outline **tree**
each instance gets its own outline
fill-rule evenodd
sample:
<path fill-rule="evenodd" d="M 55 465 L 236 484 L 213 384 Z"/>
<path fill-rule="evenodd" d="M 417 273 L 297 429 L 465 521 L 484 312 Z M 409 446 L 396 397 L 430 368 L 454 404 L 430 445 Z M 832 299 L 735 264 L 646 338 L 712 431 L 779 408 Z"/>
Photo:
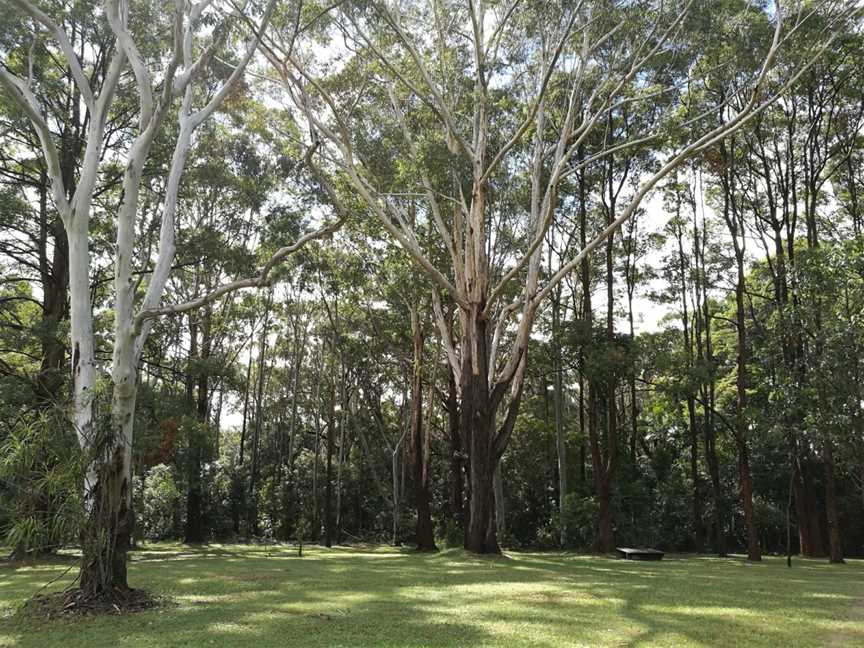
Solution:
<path fill-rule="evenodd" d="M 103 10 L 115 43 L 108 66 L 97 66 L 91 58 L 97 53 L 85 47 L 82 55 L 75 51 L 67 34 L 50 15 L 28 0 L 11 0 L 16 11 L 51 33 L 89 116 L 85 150 L 74 188 L 69 199 L 55 138 L 45 118 L 38 87 L 21 59 L 0 66 L 0 81 L 8 98 L 28 117 L 39 138 L 52 189 L 52 198 L 68 238 L 74 427 L 82 448 L 90 456 L 84 487 L 88 525 L 84 536 L 80 588 L 84 596 L 113 598 L 127 590 L 126 557 L 132 530 L 131 493 L 131 457 L 137 389 L 137 366 L 154 318 L 164 314 L 187 312 L 236 289 L 264 285 L 273 266 L 305 242 L 334 230 L 332 224 L 276 251 L 257 276 L 225 284 L 184 304 L 160 305 L 175 257 L 175 214 L 182 175 L 195 130 L 213 115 L 235 89 L 258 45 L 258 36 L 251 36 L 238 61 L 214 88 L 212 62 L 242 21 L 205 0 L 196 4 L 175 3 L 170 18 L 171 42 L 149 59 L 132 34 L 137 26 L 125 0 L 107 0 Z M 121 198 L 116 208 L 112 358 L 110 372 L 110 414 L 93 416 L 103 390 L 97 379 L 90 286 L 91 209 L 105 143 L 106 124 L 127 66 L 131 69 L 135 82 L 133 91 L 138 99 L 138 126 L 125 153 Z M 170 168 L 162 202 L 158 255 L 151 269 L 149 257 L 142 261 L 149 279 L 143 297 L 139 299 L 136 275 L 136 231 L 142 224 L 141 201 L 143 168 L 152 155 L 154 141 L 162 134 L 179 98 Z M 276 4 L 270 1 L 261 16 L 258 29 L 265 29 Z M 150 69 L 158 56 L 164 57 L 161 79 L 156 80 Z M 212 19 L 216 29 L 204 29 Z"/>
<path fill-rule="evenodd" d="M 773 39 L 759 48 L 762 61 L 733 92 L 740 100 L 740 110 L 713 127 L 705 114 L 677 120 L 681 143 L 646 177 L 601 233 L 547 279 L 540 276 L 543 240 L 558 215 L 562 183 L 577 171 L 613 153 L 655 139 L 655 133 L 637 134 L 609 146 L 604 138 L 573 165 L 577 155 L 616 110 L 669 94 L 673 105 L 686 106 L 685 87 L 699 85 L 698 54 L 682 44 L 700 36 L 683 28 L 695 3 L 549 3 L 521 7 L 518 2 L 492 6 L 482 2 L 411 3 L 396 13 L 384 2 L 339 4 L 327 23 L 351 47 L 339 71 L 329 75 L 329 62 L 315 66 L 316 57 L 289 31 L 264 38 L 264 50 L 304 131 L 308 155 L 316 156 L 353 189 L 363 206 L 458 308 L 458 333 L 446 352 L 459 389 L 460 427 L 468 446 L 470 494 L 466 547 L 480 553 L 499 551 L 493 521 L 493 474 L 511 436 L 522 395 L 529 339 L 537 313 L 554 287 L 634 214 L 648 191 L 688 158 L 716 144 L 774 102 L 836 38 L 836 30 L 854 9 L 849 4 L 830 14 L 822 37 L 815 41 L 803 65 L 771 84 L 769 75 L 781 47 L 810 13 L 809 6 L 768 12 L 740 6 L 760 28 L 773 21 Z M 444 29 L 444 22 L 455 18 L 470 26 L 467 58 L 461 35 Z M 407 196 L 422 197 L 415 228 L 409 224 Z M 436 236 L 441 255 L 427 255 L 419 240 Z M 671 44 L 693 58 L 685 62 L 662 55 Z M 672 108 L 658 126 L 659 133 L 676 120 Z M 522 186 L 523 196 L 513 196 L 507 188 Z M 374 152 L 363 132 L 376 139 Z"/>

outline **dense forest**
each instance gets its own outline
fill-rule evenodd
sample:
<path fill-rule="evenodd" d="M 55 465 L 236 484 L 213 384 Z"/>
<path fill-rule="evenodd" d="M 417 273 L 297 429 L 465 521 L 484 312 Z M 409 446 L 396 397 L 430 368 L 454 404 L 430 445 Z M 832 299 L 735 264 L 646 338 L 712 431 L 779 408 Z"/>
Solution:
<path fill-rule="evenodd" d="M 409 544 L 424 552 L 455 545 L 479 554 L 524 547 L 607 553 L 622 545 L 721 555 L 799 554 L 837 562 L 864 554 L 864 48 L 859 2 L 738 0 L 372 1 L 130 2 L 119 0 L 3 0 L 0 67 L 0 518 L 6 544 L 18 559 L 81 546 L 81 590 L 100 595 L 126 586 L 126 551 L 145 540 Z"/>

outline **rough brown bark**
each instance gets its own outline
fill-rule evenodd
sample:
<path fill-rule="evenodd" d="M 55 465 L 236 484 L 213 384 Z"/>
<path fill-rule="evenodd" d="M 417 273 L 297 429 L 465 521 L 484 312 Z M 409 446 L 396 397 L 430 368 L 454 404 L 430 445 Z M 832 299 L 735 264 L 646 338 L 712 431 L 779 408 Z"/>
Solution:
<path fill-rule="evenodd" d="M 43 291 L 42 308 L 41 359 L 39 371 L 36 380 L 37 396 L 46 403 L 56 402 L 65 377 L 64 373 L 66 362 L 66 346 L 61 336 L 60 326 L 68 317 L 68 244 L 66 234 L 59 217 L 49 217 L 47 206 L 48 182 L 44 168 L 40 176 L 42 183 L 39 189 L 40 203 L 40 220 L 39 253 L 40 277 Z M 52 256 L 49 264 L 47 254 L 49 233 L 53 246 Z"/>
<path fill-rule="evenodd" d="M 96 479 L 87 497 L 90 509 L 82 534 L 82 561 L 79 582 L 82 591 L 86 597 L 97 599 L 111 599 L 120 591 L 128 590 L 127 567 L 127 554 L 131 544 L 134 517 L 131 508 L 131 471 L 126 449 L 116 445 L 110 453 L 110 459 L 100 463 Z"/>
<path fill-rule="evenodd" d="M 495 536 L 493 518 L 494 512 L 493 475 L 497 459 L 493 448 L 494 416 L 487 382 L 488 362 L 486 322 L 480 315 L 482 308 L 476 304 L 471 312 L 461 314 L 464 332 L 462 346 L 460 429 L 466 438 L 469 451 L 470 508 L 466 538 L 466 548 L 476 554 L 501 553 Z"/>

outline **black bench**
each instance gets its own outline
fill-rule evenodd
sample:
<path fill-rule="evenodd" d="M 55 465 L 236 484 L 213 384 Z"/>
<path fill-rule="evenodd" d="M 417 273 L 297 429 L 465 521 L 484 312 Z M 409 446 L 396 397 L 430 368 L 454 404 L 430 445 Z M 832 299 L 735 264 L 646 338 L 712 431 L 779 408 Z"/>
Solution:
<path fill-rule="evenodd" d="M 620 547 L 615 549 L 621 558 L 631 560 L 663 560 L 664 552 L 652 549 L 644 548 L 632 548 Z"/>

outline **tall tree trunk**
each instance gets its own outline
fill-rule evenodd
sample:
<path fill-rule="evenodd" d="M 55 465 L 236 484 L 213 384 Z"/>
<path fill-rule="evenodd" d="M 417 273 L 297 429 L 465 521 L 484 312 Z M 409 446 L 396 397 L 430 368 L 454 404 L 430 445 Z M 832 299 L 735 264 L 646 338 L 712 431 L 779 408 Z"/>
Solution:
<path fill-rule="evenodd" d="M 497 538 L 506 538 L 506 512 L 505 499 L 501 461 L 496 466 L 493 476 L 494 510 L 494 525 Z"/>
<path fill-rule="evenodd" d="M 464 532 L 464 505 L 462 455 L 463 457 L 463 442 L 459 424 L 460 419 L 459 410 L 457 384 L 452 371 L 448 371 L 448 388 L 446 406 L 448 421 L 448 431 L 450 446 L 450 486 L 449 499 L 451 516 L 458 528 Z"/>
<path fill-rule="evenodd" d="M 321 527 L 320 516 L 319 474 L 321 443 L 322 433 L 321 428 L 320 405 L 320 392 L 323 368 L 323 360 L 320 360 L 316 377 L 315 394 L 313 402 L 314 406 L 315 437 L 314 448 L 314 455 L 312 473 L 312 528 L 315 539 L 320 538 Z M 321 353 L 323 356 L 323 349 Z"/>
<path fill-rule="evenodd" d="M 470 511 L 466 540 L 466 548 L 475 553 L 500 553 L 500 548 L 490 529 L 494 527 L 492 522 L 494 506 L 493 475 L 497 459 L 493 445 L 495 416 L 488 388 L 488 363 L 486 320 L 480 316 L 482 309 L 478 303 L 470 312 L 461 312 L 463 337 L 462 348 L 460 427 L 468 442 L 469 454 Z"/>
<path fill-rule="evenodd" d="M 249 412 L 250 388 L 252 377 L 252 370 L 254 351 L 254 331 L 250 333 L 249 344 L 249 356 L 244 384 L 244 390 L 242 414 L 241 435 L 239 447 L 239 458 L 238 465 L 242 466 L 244 462 L 244 455 L 249 418 Z"/>
<path fill-rule="evenodd" d="M 559 288 L 553 293 L 552 304 L 552 349 L 554 400 L 554 407 L 558 477 L 559 544 L 562 548 L 567 546 L 568 539 L 566 523 L 567 516 L 566 509 L 566 497 L 568 490 L 567 448 L 563 417 L 563 366 L 561 354 L 560 323 L 561 292 Z"/>
<path fill-rule="evenodd" d="M 95 421 L 93 416 L 96 385 L 92 315 L 90 302 L 88 233 L 86 219 L 77 219 L 67 230 L 69 249 L 70 312 L 72 357 L 73 424 L 81 447 L 85 450 L 87 463 L 84 488 L 86 519 L 82 532 L 82 563 L 80 577 L 80 587 L 88 596 L 113 596 L 116 590 L 128 589 L 126 557 L 130 544 L 133 523 L 131 505 L 131 471 L 130 444 L 135 402 L 135 369 L 132 331 L 125 331 L 122 341 L 118 339 L 115 351 L 122 351 L 117 361 L 124 362 L 123 373 L 117 372 L 112 378 L 114 385 L 114 400 L 110 420 Z"/>
<path fill-rule="evenodd" d="M 66 233 L 58 217 L 49 218 L 47 202 L 49 187 L 46 169 L 40 171 L 39 204 L 40 229 L 39 246 L 39 255 L 40 275 L 43 293 L 42 306 L 41 356 L 40 367 L 36 379 L 37 397 L 47 403 L 57 402 L 63 380 L 62 370 L 66 359 L 66 347 L 60 331 L 62 322 L 69 316 L 67 303 L 69 263 L 68 243 Z M 50 230 L 53 251 L 50 264 L 48 260 L 48 236 Z"/>
<path fill-rule="evenodd" d="M 412 304 L 410 308 L 410 319 L 413 348 L 411 410 L 411 426 L 409 448 L 409 456 L 411 464 L 417 518 L 416 529 L 416 544 L 419 551 L 436 551 L 431 514 L 428 467 L 425 435 L 429 433 L 425 431 L 423 423 L 423 331 L 417 306 Z"/>
<path fill-rule="evenodd" d="M 131 439 L 135 405 L 135 391 L 128 389 L 128 383 L 115 383 L 109 432 L 98 425 L 95 448 L 102 458 L 88 473 L 89 487 L 86 500 L 88 515 L 82 535 L 82 565 L 79 580 L 81 589 L 88 597 L 112 597 L 128 589 L 127 570 L 127 554 L 131 545 L 134 517 L 131 506 L 131 452 L 127 440 Z"/>
<path fill-rule="evenodd" d="M 736 317 L 736 414 L 734 435 L 738 453 L 740 493 L 744 519 L 748 560 L 753 561 L 761 561 L 761 550 L 753 506 L 753 491 L 749 459 L 747 410 L 747 341 L 745 311 L 745 299 L 746 279 L 744 261 L 746 241 L 744 234 L 744 219 L 736 203 L 734 163 L 736 158 L 727 152 L 725 145 L 721 144 L 721 152 L 727 163 L 723 177 L 723 215 L 733 242 L 737 273 L 735 291 Z M 733 152 L 735 145 L 733 139 L 731 146 Z"/>
<path fill-rule="evenodd" d="M 339 425 L 339 434 L 336 483 L 335 512 L 335 540 L 337 543 L 341 542 L 342 534 L 342 482 L 346 448 L 346 423 L 347 405 L 344 400 L 345 384 L 346 377 L 344 371 L 341 372 L 340 389 L 341 394 L 340 401 L 342 403 L 338 417 Z"/>
<path fill-rule="evenodd" d="M 711 483 L 714 506 L 713 516 L 714 536 L 714 549 L 719 557 L 727 557 L 727 543 L 725 527 L 725 503 L 720 476 L 719 461 L 716 450 L 716 433 L 713 427 L 705 426 L 703 432 L 706 460 Z"/>
<path fill-rule="evenodd" d="M 186 503 L 186 520 L 184 534 L 184 543 L 200 543 L 204 541 L 201 483 L 201 447 L 203 430 L 190 430 L 188 442 L 187 476 L 188 484 Z M 199 377 L 194 369 L 195 361 L 199 359 L 198 346 L 198 325 L 196 320 L 197 314 L 189 314 L 189 325 L 190 347 L 186 380 L 186 395 L 187 407 L 191 409 L 195 408 L 197 421 L 201 425 L 201 419 L 199 409 L 200 404 L 195 402 L 195 387 Z"/>
<path fill-rule="evenodd" d="M 189 489 L 187 500 L 187 519 L 185 533 L 185 543 L 201 543 L 206 541 L 208 535 L 204 505 L 202 470 L 204 455 L 208 442 L 210 410 L 210 377 L 206 365 L 200 365 L 192 378 L 197 387 L 197 394 L 194 402 L 197 421 L 199 426 L 194 435 L 194 441 L 190 449 L 192 453 Z M 204 307 L 200 313 L 200 323 L 201 345 L 198 351 L 197 342 L 199 326 L 190 320 L 190 358 L 198 358 L 205 361 L 209 360 L 212 352 L 212 329 L 211 310 L 209 305 Z"/>
<path fill-rule="evenodd" d="M 698 457 L 698 436 L 695 394 L 691 392 L 686 395 L 686 401 L 690 442 L 690 466 L 692 494 L 693 536 L 694 548 L 697 552 L 702 550 L 704 544 L 702 518 L 701 483 L 699 474 Z M 688 300 L 688 277 L 686 257 L 683 242 L 683 229 L 680 219 L 680 195 L 677 195 L 676 208 L 675 234 L 678 246 L 678 264 L 681 304 L 681 317 L 683 340 L 688 371 L 692 372 L 694 368 L 694 346 L 691 334 Z M 690 390 L 696 390 L 694 385 Z M 697 320 L 699 315 L 697 308 Z M 704 404 L 707 410 L 708 404 Z"/>
<path fill-rule="evenodd" d="M 260 441 L 264 411 L 264 389 L 266 372 L 269 328 L 270 324 L 270 310 L 272 303 L 272 290 L 268 295 L 266 302 L 264 319 L 259 346 L 259 356 L 257 382 L 255 400 L 255 418 L 252 439 L 249 493 L 249 500 L 247 504 L 247 527 L 249 535 L 257 535 L 259 529 L 258 518 L 257 484 L 260 466 Z"/>
<path fill-rule="evenodd" d="M 636 369 L 634 366 L 629 372 L 628 378 L 630 391 L 631 418 L 630 453 L 630 461 L 634 470 L 638 472 L 637 454 L 637 450 L 639 438 L 639 415 L 640 411 L 636 383 L 637 378 L 636 373 Z M 636 341 L 633 307 L 633 294 L 634 290 L 633 286 L 628 286 L 628 311 L 629 327 L 631 340 Z"/>
<path fill-rule="evenodd" d="M 833 441 L 830 432 L 826 432 L 823 448 L 823 460 L 825 472 L 825 486 L 826 508 L 829 537 L 829 559 L 831 563 L 844 563 L 844 556 L 842 538 L 839 517 L 839 509 L 837 501 Z"/>
<path fill-rule="evenodd" d="M 335 396 L 334 389 L 331 385 L 327 427 L 327 443 L 325 477 L 325 498 L 324 509 L 325 543 L 326 548 L 332 547 L 334 532 L 333 503 L 333 453 L 335 441 Z"/>
<path fill-rule="evenodd" d="M 613 488 L 617 465 L 618 443 L 616 388 L 617 379 L 613 376 L 609 376 L 605 385 L 605 430 L 602 448 L 599 442 L 595 442 L 592 449 L 598 501 L 598 525 L 596 548 L 599 553 L 608 553 L 614 550 L 614 513 L 612 508 Z M 610 235 L 606 242 L 606 341 L 608 352 L 612 352 L 616 343 L 614 327 L 614 235 Z M 615 206 L 614 195 L 612 195 L 607 214 L 607 225 L 614 220 Z M 611 160 L 609 160 L 609 172 L 610 194 L 612 193 Z"/>
<path fill-rule="evenodd" d="M 114 331 L 115 338 L 111 372 L 112 397 L 109 421 L 96 421 L 95 437 L 89 446 L 94 454 L 88 476 L 90 482 L 85 501 L 88 512 L 82 542 L 82 566 L 80 576 L 81 589 L 88 595 L 113 597 L 120 590 L 128 589 L 126 558 L 130 547 L 134 522 L 131 499 L 131 455 L 137 386 L 137 366 L 135 344 L 135 330 L 131 318 L 119 317 L 115 318 Z M 122 301 L 118 299 L 123 313 Z M 92 398 L 92 390 L 87 396 Z"/>
<path fill-rule="evenodd" d="M 792 438 L 793 473 L 792 477 L 794 500 L 799 539 L 799 546 L 802 557 L 825 557 L 827 554 L 821 526 L 820 513 L 815 496 L 815 486 L 813 482 L 813 466 L 809 456 L 803 456 L 805 452 L 809 455 L 809 451 L 802 450 L 797 439 Z"/>
<path fill-rule="evenodd" d="M 748 561 L 761 561 L 761 550 L 753 506 L 753 492 L 749 461 L 749 451 L 747 441 L 747 422 L 746 418 L 747 396 L 747 363 L 746 326 L 744 306 L 745 278 L 743 260 L 743 254 L 739 254 L 737 262 L 738 275 L 736 285 L 737 360 L 736 399 L 736 439 L 739 457 L 739 477 L 746 535 Z"/>

